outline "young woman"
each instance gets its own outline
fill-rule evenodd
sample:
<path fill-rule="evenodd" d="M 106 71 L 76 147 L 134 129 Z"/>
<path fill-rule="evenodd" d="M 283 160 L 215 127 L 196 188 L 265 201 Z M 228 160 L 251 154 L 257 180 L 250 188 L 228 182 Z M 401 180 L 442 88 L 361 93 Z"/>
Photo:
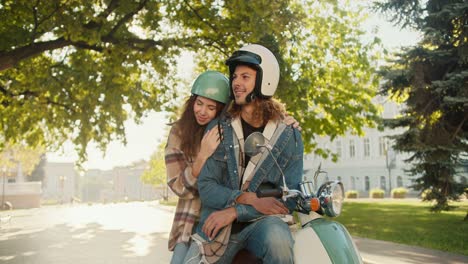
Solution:
<path fill-rule="evenodd" d="M 226 103 L 230 102 L 230 91 L 229 80 L 221 73 L 214 71 L 206 71 L 198 76 L 192 85 L 191 96 L 185 103 L 180 119 L 174 122 L 170 132 L 165 150 L 165 156 L 168 184 L 171 189 L 179 198 L 169 239 L 169 250 L 174 252 L 170 263 L 182 263 L 188 249 L 192 230 L 198 221 L 200 208 L 200 201 L 197 188 L 197 178 L 206 159 L 212 154 L 219 144 L 219 138 L 218 129 L 213 129 L 204 134 L 206 126 L 209 122 L 219 115 Z"/>

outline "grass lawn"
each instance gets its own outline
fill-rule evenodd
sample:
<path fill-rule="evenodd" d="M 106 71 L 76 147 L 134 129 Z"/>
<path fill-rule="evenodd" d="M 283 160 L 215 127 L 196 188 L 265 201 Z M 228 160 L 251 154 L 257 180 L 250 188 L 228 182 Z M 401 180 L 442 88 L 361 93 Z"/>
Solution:
<path fill-rule="evenodd" d="M 455 210 L 447 212 L 437 213 L 431 213 L 429 210 L 430 204 L 421 202 L 417 200 L 404 199 L 398 200 L 389 199 L 381 200 L 358 199 L 354 200 L 348 198 L 343 207 L 342 214 L 335 220 L 345 225 L 350 233 L 355 236 L 366 238 L 389 241 L 403 244 L 419 246 L 429 248 L 461 254 L 468 255 L 468 221 L 462 221 L 468 211 L 468 201 L 453 203 L 454 206 L 459 206 Z"/>

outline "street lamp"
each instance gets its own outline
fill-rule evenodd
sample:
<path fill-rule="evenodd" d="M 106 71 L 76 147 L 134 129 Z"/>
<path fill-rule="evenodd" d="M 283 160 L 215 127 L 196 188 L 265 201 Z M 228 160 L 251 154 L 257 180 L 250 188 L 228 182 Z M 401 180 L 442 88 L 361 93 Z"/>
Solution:
<path fill-rule="evenodd" d="M 109 184 L 111 188 L 110 196 L 109 198 L 110 202 L 115 202 L 115 187 L 114 180 L 109 180 Z"/>
<path fill-rule="evenodd" d="M 4 207 L 5 201 L 5 184 L 6 174 L 7 168 L 5 164 L 3 167 L 3 178 L 2 195 L 2 202 L 0 208 L 1 209 L 5 208 Z"/>
<path fill-rule="evenodd" d="M 387 140 L 385 142 L 385 151 L 386 163 L 386 167 L 388 172 L 389 186 L 389 194 L 391 197 L 392 185 L 391 175 L 391 171 L 395 166 L 395 157 L 394 152 L 390 153 L 389 142 L 391 141 Z"/>
<path fill-rule="evenodd" d="M 4 164 L 2 169 L 3 171 L 3 176 L 2 193 L 2 202 L 0 206 L 0 210 L 3 209 L 4 209 L 5 203 L 5 188 L 7 173 L 8 168 L 8 164 L 12 158 L 11 154 L 7 151 L 4 155 L 5 159 Z"/>
<path fill-rule="evenodd" d="M 61 205 L 64 201 L 64 183 L 66 179 L 66 177 L 64 176 L 59 176 L 60 185 L 61 193 Z"/>

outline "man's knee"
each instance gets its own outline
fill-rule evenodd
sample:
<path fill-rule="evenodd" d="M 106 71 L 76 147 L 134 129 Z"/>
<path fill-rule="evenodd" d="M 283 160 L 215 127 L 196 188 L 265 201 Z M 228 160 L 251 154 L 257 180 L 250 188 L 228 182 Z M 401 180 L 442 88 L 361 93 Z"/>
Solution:
<path fill-rule="evenodd" d="M 268 260 L 272 263 L 292 263 L 293 257 L 293 250 L 294 242 L 289 226 L 285 222 L 280 219 L 276 217 L 268 217 L 262 224 L 261 222 L 264 235 L 263 243 L 264 253 L 264 260 Z"/>
<path fill-rule="evenodd" d="M 265 241 L 265 246 L 268 253 L 272 258 L 280 260 L 285 260 L 282 263 L 289 263 L 286 260 L 289 260 L 293 258 L 293 249 L 294 241 L 292 237 L 291 233 L 288 227 L 281 226 L 277 225 L 277 226 L 273 227 L 271 231 L 268 235 Z"/>
<path fill-rule="evenodd" d="M 266 229 L 264 230 L 265 234 L 266 242 L 270 242 L 274 243 L 279 242 L 293 243 L 293 241 L 290 229 L 287 223 L 284 222 L 284 221 L 277 217 L 269 217 L 265 219 L 266 220 L 262 223 L 262 227 Z"/>

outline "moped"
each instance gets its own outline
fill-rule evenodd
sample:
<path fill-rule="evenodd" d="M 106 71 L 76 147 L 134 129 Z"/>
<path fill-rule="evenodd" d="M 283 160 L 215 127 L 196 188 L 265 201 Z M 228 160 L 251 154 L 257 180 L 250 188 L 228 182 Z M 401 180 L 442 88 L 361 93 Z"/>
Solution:
<path fill-rule="evenodd" d="M 271 146 L 265 143 L 264 135 L 258 132 L 254 132 L 245 140 L 244 150 L 247 155 L 253 156 L 259 153 L 264 149 L 268 151 L 282 174 L 283 187 L 274 189 L 262 189 L 256 192 L 258 197 L 275 197 L 283 200 L 294 199 L 297 203 L 293 216 L 287 215 L 284 220 L 291 224 L 290 227 L 295 241 L 294 248 L 295 263 L 299 264 L 304 263 L 318 263 L 323 264 L 332 263 L 336 264 L 353 263 L 363 263 L 357 248 L 346 228 L 341 224 L 328 218 L 332 217 L 336 217 L 340 215 L 343 204 L 344 196 L 344 189 L 343 184 L 339 181 L 328 181 L 318 186 L 317 181 L 319 176 L 327 172 L 321 170 L 320 165 L 314 174 L 313 181 L 303 181 L 300 185 L 300 190 L 288 189 L 285 183 L 285 177 L 280 167 L 271 152 Z"/>

